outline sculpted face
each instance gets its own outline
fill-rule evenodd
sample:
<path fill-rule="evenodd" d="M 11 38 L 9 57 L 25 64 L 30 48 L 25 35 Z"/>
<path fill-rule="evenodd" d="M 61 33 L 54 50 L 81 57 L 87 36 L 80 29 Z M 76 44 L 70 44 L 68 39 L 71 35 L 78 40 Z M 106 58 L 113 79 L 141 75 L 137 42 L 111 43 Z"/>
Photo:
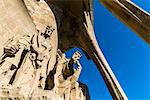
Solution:
<path fill-rule="evenodd" d="M 50 48 L 50 44 L 51 46 L 50 41 L 51 39 L 50 38 L 52 34 L 55 29 L 51 26 L 47 26 L 45 32 L 40 34 L 39 39 L 40 44 L 44 47 L 46 48 Z"/>
<path fill-rule="evenodd" d="M 55 29 L 51 26 L 47 26 L 45 32 L 40 35 L 44 36 L 45 39 L 50 38 L 52 34 Z"/>
<path fill-rule="evenodd" d="M 80 59 L 82 55 L 80 55 L 82 54 L 78 51 L 74 53 L 72 57 L 73 61 L 74 59 L 75 61 Z"/>

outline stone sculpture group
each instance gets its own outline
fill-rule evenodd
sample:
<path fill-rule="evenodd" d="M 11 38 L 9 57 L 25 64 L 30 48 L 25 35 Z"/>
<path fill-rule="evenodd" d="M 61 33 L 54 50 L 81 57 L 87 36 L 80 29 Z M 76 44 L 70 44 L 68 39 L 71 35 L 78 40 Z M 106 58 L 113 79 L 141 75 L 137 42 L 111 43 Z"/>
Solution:
<path fill-rule="evenodd" d="M 0 66 L 0 100 L 16 99 L 21 100 L 38 100 L 82 100 L 89 99 L 88 89 L 86 85 L 78 81 L 79 76 L 81 72 L 81 66 L 79 62 L 81 55 L 78 51 L 74 53 L 71 59 L 66 58 L 64 53 L 71 48 L 76 47 L 81 48 L 86 57 L 93 60 L 102 76 L 111 95 L 114 100 L 126 100 L 128 99 L 126 95 L 120 85 L 112 70 L 104 56 L 99 46 L 94 33 L 93 24 L 93 0 L 0 0 Z M 102 5 L 103 5 L 118 18 L 140 36 L 144 40 L 148 43 L 150 43 L 149 35 L 150 29 L 150 14 L 139 7 L 130 0 L 99 0 Z M 74 65 L 79 67 L 77 69 Z"/>
<path fill-rule="evenodd" d="M 26 100 L 30 99 L 35 100 L 85 100 L 86 98 L 85 92 L 79 84 L 83 84 L 77 82 L 82 68 L 78 60 L 80 59 L 81 55 L 78 51 L 74 53 L 71 59 L 67 59 L 63 53 L 58 48 L 58 43 L 57 26 L 54 14 L 50 8 L 44 0 L 23 0 L 37 30 L 36 34 L 30 33 L 23 33 L 23 35 L 18 36 L 14 36 L 7 41 L 4 46 L 3 50 L 3 54 L 1 55 L 0 62 L 0 99 L 5 100 L 9 99 L 16 100 Z M 77 69 L 73 68 L 74 64 L 77 64 Z"/>

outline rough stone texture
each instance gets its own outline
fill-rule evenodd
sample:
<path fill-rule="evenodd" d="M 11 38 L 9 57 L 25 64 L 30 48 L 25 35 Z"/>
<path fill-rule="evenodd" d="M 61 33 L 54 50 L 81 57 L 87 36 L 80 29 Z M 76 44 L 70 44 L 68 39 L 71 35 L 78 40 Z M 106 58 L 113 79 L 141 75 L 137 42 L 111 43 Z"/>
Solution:
<path fill-rule="evenodd" d="M 23 96 L 25 95 L 20 94 L 20 88 L 18 87 L 14 87 L 10 85 L 8 86 L 9 85 L 5 86 L 2 86 L 0 89 L 0 100 L 65 100 L 59 97 L 61 96 L 59 96 L 53 92 L 52 91 L 44 90 L 39 90 L 35 91 L 38 93 L 32 95 L 32 97 L 27 98 Z"/>
<path fill-rule="evenodd" d="M 60 49 L 57 54 L 57 62 L 53 69 L 56 71 L 53 74 L 54 77 L 53 82 L 54 83 L 51 89 L 46 89 L 48 88 L 43 89 L 37 86 L 38 87 L 33 86 L 34 84 L 31 86 L 35 87 L 33 91 L 34 92 L 31 92 L 32 88 L 31 87 L 30 91 L 27 91 L 27 85 L 28 83 L 26 84 L 23 82 L 17 86 L 14 84 L 11 85 L 6 82 L 5 84 L 3 81 L 3 85 L 1 82 L 0 91 L 0 99 L 3 100 L 11 99 L 14 100 L 29 100 L 27 99 L 36 100 L 87 100 L 85 99 L 89 100 L 89 96 L 87 99 L 87 95 L 88 91 L 86 88 L 86 90 L 84 89 L 85 85 L 80 86 L 81 83 L 78 83 L 77 81 L 78 79 L 82 68 L 79 62 L 77 62 L 79 61 L 74 59 L 74 62 L 75 60 L 78 67 L 77 69 L 73 69 L 74 71 L 74 73 L 70 75 L 65 79 L 64 80 L 63 73 L 67 68 L 68 71 L 68 67 L 70 63 L 71 59 L 67 59 L 65 56 L 65 54 L 61 53 Z M 46 85 L 47 83 L 49 87 L 50 86 L 52 81 L 46 81 Z M 72 58 L 78 56 L 78 52 L 76 52 Z M 28 73 L 28 78 L 30 77 L 30 73 Z M 4 74 L 4 79 L 7 78 Z M 28 81 L 29 83 L 32 82 L 33 81 Z M 24 93 L 26 92 L 29 93 L 29 94 Z M 39 80 L 35 81 L 38 82 Z M 6 73 L 9 74 L 9 73 L 10 72 Z M 2 74 L 0 75 L 1 77 L 2 75 Z M 24 67 L 23 65 L 22 67 Z M 72 64 L 71 65 L 72 67 Z M 49 76 L 48 77 L 49 79 Z M 27 78 L 26 79 L 27 81 Z"/>
<path fill-rule="evenodd" d="M 1 92 L 0 95 L 1 99 L 35 99 L 33 100 L 42 99 L 50 99 L 76 100 L 81 99 L 79 100 L 89 99 L 89 95 L 87 91 L 87 87 L 83 84 L 77 82 L 79 76 L 81 71 L 81 66 L 78 60 L 81 56 L 79 52 L 75 53 L 72 58 L 68 59 L 64 57 L 64 52 L 73 47 L 77 47 L 82 48 L 88 58 L 92 58 L 101 74 L 107 86 L 110 93 L 115 100 L 127 100 L 127 97 L 124 92 L 104 56 L 97 42 L 94 32 L 93 25 L 91 19 L 93 18 L 91 12 L 92 3 L 88 0 L 74 0 L 70 2 L 69 0 L 13 0 L 0 0 L 0 43 L 0 56 L 0 88 Z M 142 10 L 130 1 L 128 0 L 98 0 L 111 11 L 120 19 L 127 25 L 140 35 L 143 39 L 149 43 L 149 14 Z M 74 69 L 73 64 L 77 64 L 78 69 Z M 58 51 L 58 47 L 62 52 Z"/>
<path fill-rule="evenodd" d="M 1 0 L 0 16 L 2 16 L 0 19 L 0 23 L 3 23 L 0 27 L 0 34 L 4 33 L 0 40 L 1 44 L 0 55 L 1 55 L 0 62 L 0 100 L 6 100 L 10 99 L 15 100 L 30 100 L 28 99 L 37 100 L 85 100 L 86 96 L 83 92 L 77 81 L 81 71 L 81 66 L 78 60 L 81 56 L 80 52 L 76 52 L 71 59 L 67 59 L 63 53 L 59 50 L 58 52 L 58 43 L 57 26 L 55 17 L 53 13 L 50 8 L 44 0 L 5 0 L 7 1 Z M 76 69 L 72 66 L 77 63 L 78 68 Z M 17 11 L 13 14 L 11 13 Z M 3 37 L 8 36 L 9 37 Z"/>
<path fill-rule="evenodd" d="M 0 55 L 4 54 L 3 53 L 3 50 L 4 46 L 10 42 L 14 36 L 20 37 L 20 35 L 25 35 L 23 34 L 30 33 L 31 35 L 35 33 L 36 33 L 36 29 L 30 17 L 24 4 L 22 0 L 0 0 L 0 5 L 1 3 L 0 10 L 0 36 L 1 34 L 0 39 L 0 45 L 1 43 L 0 48 L 1 48 L 0 51 Z"/>

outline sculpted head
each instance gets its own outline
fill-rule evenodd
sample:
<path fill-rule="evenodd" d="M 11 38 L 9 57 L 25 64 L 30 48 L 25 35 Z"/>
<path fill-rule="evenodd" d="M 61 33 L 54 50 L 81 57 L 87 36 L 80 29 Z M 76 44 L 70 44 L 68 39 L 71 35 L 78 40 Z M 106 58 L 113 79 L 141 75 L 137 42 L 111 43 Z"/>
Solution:
<path fill-rule="evenodd" d="M 42 33 L 42 36 L 46 37 L 45 38 L 45 39 L 50 38 L 52 34 L 55 29 L 51 26 L 47 26 L 45 31 L 46 32 Z"/>
<path fill-rule="evenodd" d="M 72 58 L 74 61 L 79 60 L 81 57 L 82 56 L 80 52 L 78 51 L 77 51 L 73 54 Z"/>

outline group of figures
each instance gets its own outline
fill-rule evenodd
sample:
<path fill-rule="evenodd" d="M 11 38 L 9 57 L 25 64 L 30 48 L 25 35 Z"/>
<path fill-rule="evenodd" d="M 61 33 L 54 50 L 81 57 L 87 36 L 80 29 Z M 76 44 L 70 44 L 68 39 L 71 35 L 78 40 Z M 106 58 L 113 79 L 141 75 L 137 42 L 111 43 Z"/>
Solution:
<path fill-rule="evenodd" d="M 0 99 L 13 99 L 26 100 L 30 99 L 37 100 L 83 100 L 87 99 L 87 92 L 85 92 L 86 88 L 83 83 L 77 82 L 82 68 L 78 60 L 80 59 L 81 55 L 78 51 L 74 53 L 71 59 L 67 59 L 63 53 L 57 47 L 58 43 L 57 38 L 57 27 L 55 18 L 53 13 L 44 0 L 24 0 L 24 1 L 35 26 L 38 32 L 34 34 L 32 33 L 26 33 L 22 36 L 14 36 L 5 43 L 4 49 L 0 59 Z M 74 68 L 74 65 L 77 65 L 77 68 Z"/>

